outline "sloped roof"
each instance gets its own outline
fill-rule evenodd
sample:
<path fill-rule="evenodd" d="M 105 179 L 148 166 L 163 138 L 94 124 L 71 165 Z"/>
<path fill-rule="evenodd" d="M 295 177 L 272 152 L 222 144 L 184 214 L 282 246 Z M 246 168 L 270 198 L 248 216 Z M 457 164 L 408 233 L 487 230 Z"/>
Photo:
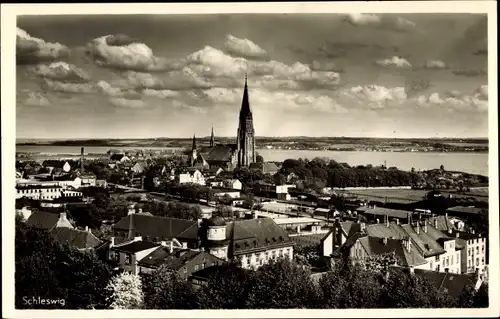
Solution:
<path fill-rule="evenodd" d="M 364 214 L 368 214 L 378 216 L 386 216 L 386 215 L 393 218 L 402 218 L 400 219 L 408 218 L 408 214 L 412 212 L 410 212 L 402 210 L 391 209 L 380 207 L 376 207 L 372 208 L 369 208 L 364 211 Z"/>
<path fill-rule="evenodd" d="M 438 229 L 442 231 L 447 231 L 450 229 L 456 229 L 452 222 L 445 216 L 437 216 L 429 218 L 428 219 L 429 223 L 433 226 L 435 222 Z"/>
<path fill-rule="evenodd" d="M 251 169 L 256 169 L 264 171 L 275 171 L 279 170 L 279 167 L 275 164 L 271 162 L 262 162 L 260 163 L 251 163 L 249 167 Z"/>
<path fill-rule="evenodd" d="M 347 238 L 353 235 L 354 233 L 361 232 L 361 224 L 353 221 L 345 221 L 340 223 L 341 227 L 345 233 Z"/>
<path fill-rule="evenodd" d="M 118 246 L 112 247 L 113 250 L 130 253 L 135 253 L 149 249 L 160 245 L 156 243 L 153 243 L 148 241 L 144 241 L 140 240 L 141 241 L 135 241 Z"/>
<path fill-rule="evenodd" d="M 463 292 L 467 285 L 474 285 L 476 281 L 473 275 L 461 274 L 448 273 L 444 272 L 439 272 L 427 270 L 419 269 L 414 270 L 416 276 L 419 276 L 427 279 L 435 285 L 439 292 L 443 293 L 447 293 L 454 297 L 458 297 Z"/>
<path fill-rule="evenodd" d="M 482 209 L 474 207 L 458 206 L 454 206 L 456 207 L 453 207 L 446 209 L 446 212 L 452 213 L 454 212 L 472 214 L 479 214 L 482 210 Z"/>
<path fill-rule="evenodd" d="M 404 239 L 408 237 L 408 235 L 402 227 L 403 226 L 393 223 L 389 223 L 389 226 L 385 223 L 381 223 L 377 224 L 370 224 L 366 225 L 365 230 L 368 235 L 373 237 L 384 238 Z"/>
<path fill-rule="evenodd" d="M 59 214 L 57 213 L 51 213 L 43 211 L 36 211 L 30 216 L 26 222 L 27 225 L 33 227 L 49 230 L 55 227 L 59 219 Z"/>
<path fill-rule="evenodd" d="M 408 224 L 402 226 L 405 231 L 411 239 L 414 244 L 418 250 L 422 253 L 424 257 L 428 257 L 438 255 L 446 252 L 439 243 L 427 233 L 423 231 L 421 226 L 418 234 L 417 234 L 414 226 Z"/>
<path fill-rule="evenodd" d="M 51 232 L 51 234 L 56 241 L 60 243 L 65 243 L 74 248 L 81 249 L 95 248 L 101 243 L 99 239 L 91 233 L 87 231 L 79 230 L 71 228 L 63 227 L 54 228 Z"/>
<path fill-rule="evenodd" d="M 125 158 L 125 154 L 118 154 L 114 153 L 116 154 L 111 155 L 110 159 L 114 161 L 120 161 L 124 156 Z"/>
<path fill-rule="evenodd" d="M 235 254 L 241 254 L 264 249 L 270 249 L 274 247 L 280 247 L 293 245 L 295 244 L 288 235 L 286 231 L 275 223 L 271 218 L 259 218 L 258 219 L 244 220 L 237 220 L 227 225 L 226 232 L 227 238 L 230 239 L 233 250 Z"/>
<path fill-rule="evenodd" d="M 143 215 L 145 214 L 131 214 L 123 218 L 113 226 L 114 229 L 124 231 L 128 231 L 131 223 L 134 231 L 139 233 L 143 236 L 188 239 L 197 239 L 198 233 L 198 223 L 195 221 L 166 217 Z"/>
<path fill-rule="evenodd" d="M 364 248 L 368 254 L 373 255 L 380 255 L 393 252 L 399 260 L 403 266 L 417 266 L 425 264 L 426 260 L 419 254 L 414 250 L 410 249 L 409 252 L 404 246 L 402 240 L 397 239 L 393 239 L 387 238 L 385 244 L 383 238 L 378 238 L 369 236 L 365 236 L 358 239 L 360 243 Z"/>
<path fill-rule="evenodd" d="M 205 159 L 207 162 L 214 161 L 230 162 L 232 159 L 232 157 L 235 152 L 237 148 L 236 144 L 218 144 L 220 145 L 215 145 L 206 156 Z"/>

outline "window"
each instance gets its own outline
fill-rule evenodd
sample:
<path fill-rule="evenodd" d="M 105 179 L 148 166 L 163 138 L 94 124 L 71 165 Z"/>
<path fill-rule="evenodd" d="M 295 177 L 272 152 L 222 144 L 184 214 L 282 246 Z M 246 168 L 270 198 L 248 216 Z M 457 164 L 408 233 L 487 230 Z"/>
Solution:
<path fill-rule="evenodd" d="M 202 267 L 202 269 L 205 269 L 206 268 L 206 264 L 207 263 L 203 262 Z"/>
<path fill-rule="evenodd" d="M 131 263 L 131 256 L 130 254 L 126 254 L 125 259 L 125 265 L 130 265 Z"/>
<path fill-rule="evenodd" d="M 476 246 L 476 253 L 479 254 L 479 248 L 480 247 Z"/>
<path fill-rule="evenodd" d="M 265 254 L 265 259 L 268 260 L 269 258 L 269 254 L 267 251 Z"/>
<path fill-rule="evenodd" d="M 446 257 L 446 266 L 449 266 L 449 257 Z"/>
<path fill-rule="evenodd" d="M 453 265 L 453 256 L 452 254 L 450 264 Z"/>
<path fill-rule="evenodd" d="M 198 272 L 199 266 L 199 265 L 195 265 L 194 268 L 195 273 L 197 270 Z"/>
<path fill-rule="evenodd" d="M 482 245 L 482 253 L 484 253 L 485 249 L 484 245 L 483 247 Z"/>
<path fill-rule="evenodd" d="M 479 266 L 479 258 L 476 258 L 476 266 Z"/>
<path fill-rule="evenodd" d="M 438 254 L 435 258 L 435 261 L 439 261 L 440 260 L 440 256 Z"/>
<path fill-rule="evenodd" d="M 183 269 L 184 274 L 185 273 L 187 273 L 187 268 L 185 266 Z"/>

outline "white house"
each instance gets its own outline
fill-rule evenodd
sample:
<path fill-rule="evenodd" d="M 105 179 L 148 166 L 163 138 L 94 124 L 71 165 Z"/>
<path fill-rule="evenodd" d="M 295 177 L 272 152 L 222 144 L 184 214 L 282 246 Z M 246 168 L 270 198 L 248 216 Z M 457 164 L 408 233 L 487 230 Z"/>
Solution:
<path fill-rule="evenodd" d="M 239 180 L 235 179 L 227 179 L 229 180 L 224 180 L 223 184 L 223 188 L 224 187 L 232 189 L 242 190 L 242 184 Z"/>
<path fill-rule="evenodd" d="M 179 184 L 187 184 L 191 183 L 194 184 L 205 185 L 205 179 L 203 175 L 199 170 L 195 169 L 193 170 L 188 170 L 184 172 L 180 172 L 178 176 L 179 182 Z"/>

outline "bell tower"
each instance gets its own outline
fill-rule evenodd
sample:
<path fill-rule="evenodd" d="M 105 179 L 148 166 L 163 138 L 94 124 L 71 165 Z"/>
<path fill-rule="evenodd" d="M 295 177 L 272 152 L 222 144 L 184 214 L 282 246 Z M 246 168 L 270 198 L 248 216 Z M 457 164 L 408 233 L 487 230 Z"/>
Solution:
<path fill-rule="evenodd" d="M 192 146 L 191 155 L 191 166 L 194 166 L 195 162 L 197 158 L 197 151 L 196 142 L 195 133 L 193 136 Z"/>
<path fill-rule="evenodd" d="M 238 167 L 248 167 L 250 164 L 255 162 L 255 133 L 253 123 L 253 117 L 250 108 L 248 89 L 247 81 L 247 77 L 245 74 L 245 82 L 242 103 L 239 116 L 239 125 L 237 133 L 237 145 L 238 163 Z"/>

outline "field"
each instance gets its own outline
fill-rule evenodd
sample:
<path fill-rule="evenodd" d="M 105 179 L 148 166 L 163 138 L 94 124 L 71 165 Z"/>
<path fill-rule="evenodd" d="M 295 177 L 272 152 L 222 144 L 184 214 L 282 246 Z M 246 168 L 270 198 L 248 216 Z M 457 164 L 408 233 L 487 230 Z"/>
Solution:
<path fill-rule="evenodd" d="M 428 191 L 426 190 L 402 189 L 361 189 L 357 190 L 350 190 L 340 191 L 349 195 L 353 195 L 360 199 L 371 201 L 389 202 L 396 203 L 407 204 L 423 200 Z M 458 194 L 454 192 L 448 192 L 444 191 L 442 192 L 443 196 L 448 197 L 451 193 L 453 197 L 461 198 L 466 197 L 474 197 L 478 200 L 484 201 L 488 201 L 488 188 L 477 189 L 465 194 Z"/>

